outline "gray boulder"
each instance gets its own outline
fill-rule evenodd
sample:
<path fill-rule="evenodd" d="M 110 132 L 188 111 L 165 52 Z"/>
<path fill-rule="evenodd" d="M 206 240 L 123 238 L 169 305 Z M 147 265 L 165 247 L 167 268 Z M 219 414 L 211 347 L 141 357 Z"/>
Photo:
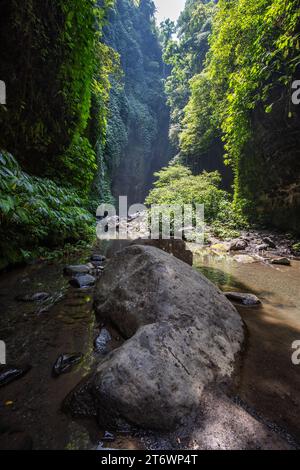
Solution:
<path fill-rule="evenodd" d="M 88 274 L 84 275 L 85 274 L 78 274 L 69 281 L 70 285 L 76 288 L 82 288 L 91 287 L 95 285 L 96 279 L 95 277 Z"/>
<path fill-rule="evenodd" d="M 89 265 L 69 265 L 64 268 L 64 274 L 67 276 L 75 276 L 79 274 L 91 274 L 89 273 L 93 272 L 94 266 L 91 264 L 87 264 Z"/>
<path fill-rule="evenodd" d="M 239 239 L 231 242 L 230 247 L 230 251 L 245 251 L 248 246 L 248 242 L 247 240 Z"/>
<path fill-rule="evenodd" d="M 230 382 L 235 370 L 236 358 L 242 347 L 244 336 L 243 323 L 237 311 L 221 292 L 208 280 L 185 263 L 154 247 L 134 245 L 118 252 L 110 261 L 104 274 L 97 286 L 95 306 L 99 319 L 111 322 L 127 341 L 119 348 L 108 354 L 104 360 L 100 361 L 94 374 L 83 381 L 66 399 L 65 406 L 76 416 L 97 416 L 100 424 L 104 426 L 116 426 L 125 421 L 138 426 L 155 429 L 172 429 L 195 411 L 201 409 L 201 396 L 206 386 L 213 383 L 218 385 Z"/>
<path fill-rule="evenodd" d="M 291 263 L 290 259 L 286 258 L 273 258 L 275 259 L 271 259 L 270 262 L 271 264 L 275 265 L 290 266 L 291 264 Z"/>
<path fill-rule="evenodd" d="M 229 300 L 238 304 L 244 305 L 247 306 L 254 306 L 261 305 L 262 302 L 260 300 L 256 295 L 247 293 L 231 292 L 226 292 L 225 295 Z"/>

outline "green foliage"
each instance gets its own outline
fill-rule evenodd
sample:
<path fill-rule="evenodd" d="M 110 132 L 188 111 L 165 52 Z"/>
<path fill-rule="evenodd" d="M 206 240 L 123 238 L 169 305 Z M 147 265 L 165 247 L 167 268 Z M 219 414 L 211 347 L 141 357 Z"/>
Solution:
<path fill-rule="evenodd" d="M 6 109 L 1 106 L 0 113 L 1 130 L 0 148 L 12 152 L 27 172 L 40 176 L 48 175 L 59 181 L 63 178 L 87 193 L 95 170 L 94 144 L 87 133 L 87 127 L 90 123 L 90 118 L 97 120 L 99 133 L 105 139 L 105 118 L 109 88 L 108 76 L 113 70 L 113 59 L 109 62 L 108 56 L 111 52 L 107 47 L 100 43 L 101 31 L 105 21 L 107 10 L 113 5 L 113 0 L 104 0 L 99 3 L 95 0 L 59 0 L 55 2 L 4 0 L 1 5 L 3 13 L 0 20 L 1 44 L 5 52 L 0 64 L 0 77 L 6 82 L 8 93 Z M 90 114 L 92 94 L 101 95 L 102 101 L 96 116 Z"/>
<path fill-rule="evenodd" d="M 300 242 L 295 244 L 292 246 L 292 248 L 293 252 L 294 252 L 298 255 L 300 255 Z"/>
<path fill-rule="evenodd" d="M 173 144 L 178 150 L 179 144 L 179 135 L 183 127 L 184 108 L 188 102 L 190 95 L 189 80 L 203 69 L 203 64 L 208 48 L 208 39 L 211 28 L 211 20 L 214 7 L 213 2 L 194 0 L 187 0 L 184 10 L 180 17 L 176 29 L 168 20 L 160 25 L 162 40 L 164 47 L 164 60 L 171 68 L 171 75 L 167 78 L 165 86 L 169 104 L 171 109 L 171 122 L 170 137 Z M 176 30 L 178 38 L 174 39 L 172 34 Z"/>
<path fill-rule="evenodd" d="M 164 65 L 162 61 L 162 53 L 154 23 L 154 4 L 152 0 L 135 1 L 131 0 L 116 0 L 114 9 L 110 12 L 108 25 L 104 29 L 104 42 L 119 53 L 123 77 L 119 81 L 114 77 L 111 81 L 112 85 L 108 117 L 107 142 L 103 149 L 105 164 L 113 180 L 113 185 L 116 193 L 127 194 L 131 202 L 143 202 L 144 197 L 155 170 L 168 161 L 168 133 L 169 115 L 162 81 L 164 70 Z"/>
<path fill-rule="evenodd" d="M 154 189 L 151 190 L 146 200 L 146 204 L 151 205 L 181 205 L 190 204 L 194 206 L 197 204 L 204 204 L 205 214 L 205 221 L 210 224 L 220 237 L 224 237 L 234 230 L 246 226 L 246 222 L 237 211 L 233 209 L 230 196 L 227 192 L 219 188 L 221 178 L 218 172 L 204 173 L 197 175 L 192 175 L 190 170 L 181 164 L 175 164 L 167 167 L 156 173 L 157 180 L 154 184 Z"/>
<path fill-rule="evenodd" d="M 30 251 L 38 246 L 55 247 L 73 241 L 90 239 L 94 233 L 94 216 L 87 210 L 88 200 L 82 200 L 71 187 L 58 187 L 53 181 L 30 176 L 23 172 L 14 158 L 9 153 L 0 153 L 0 236 L 1 258 L 9 261 L 20 260 L 26 257 L 26 252 Z"/>
<path fill-rule="evenodd" d="M 188 164 L 193 164 L 193 160 L 194 158 L 198 159 L 204 152 L 208 150 L 214 137 L 218 132 L 217 127 L 214 122 L 214 110 L 210 95 L 211 93 L 211 83 L 206 74 L 204 72 L 195 76 L 191 81 L 191 97 L 188 104 L 185 109 L 185 115 L 183 121 L 183 131 L 180 136 L 180 146 L 182 154 L 187 157 Z"/>
<path fill-rule="evenodd" d="M 299 177 L 299 114 L 291 102 L 291 84 L 300 68 L 300 0 L 220 0 L 213 8 L 212 33 L 209 39 L 209 50 L 202 70 L 194 75 L 191 81 L 191 96 L 181 119 L 180 149 L 182 159 L 194 168 L 196 163 L 211 147 L 216 137 L 222 136 L 225 148 L 224 155 L 225 162 L 233 167 L 235 179 L 235 206 L 245 213 L 250 214 L 257 220 L 262 217 L 270 222 L 286 228 L 290 226 L 296 227 L 297 223 L 294 216 L 297 212 L 297 189 L 293 198 L 289 188 L 298 187 Z M 199 33 L 202 25 L 197 26 Z"/>
<path fill-rule="evenodd" d="M 95 153 L 89 141 L 86 137 L 82 137 L 76 133 L 70 146 L 63 156 L 63 166 L 59 178 L 62 180 L 66 179 L 73 186 L 85 193 L 89 192 L 90 186 L 94 178 L 97 169 Z"/>
<path fill-rule="evenodd" d="M 106 141 L 107 115 L 110 91 L 110 75 L 119 73 L 119 55 L 101 41 L 102 30 L 109 9 L 113 6 L 114 0 L 74 0 L 50 2 L 10 0 L 3 0 L 1 4 L 0 37 L 3 54 L 0 64 L 0 77 L 7 83 L 7 107 L 0 106 L 1 133 L 0 138 L 0 173 L 0 211 L 1 223 L 0 232 L 1 258 L 14 262 L 39 252 L 38 246 L 57 247 L 88 238 L 93 234 L 93 215 L 100 201 L 110 200 L 110 183 L 103 166 L 102 150 Z M 10 154 L 15 154 L 16 161 Z"/>
<path fill-rule="evenodd" d="M 266 113 L 272 112 L 272 103 L 268 102 L 272 90 L 280 83 L 286 86 L 290 85 L 291 79 L 300 61 L 300 41 L 297 27 L 299 20 L 299 1 L 289 0 L 285 1 L 279 0 L 243 0 L 227 2 L 220 0 L 215 18 L 208 69 L 209 78 L 214 84 L 213 94 L 214 104 L 218 103 L 216 110 L 224 134 L 228 159 L 235 164 L 239 159 L 251 135 L 250 113 L 260 102 L 264 103 Z"/>

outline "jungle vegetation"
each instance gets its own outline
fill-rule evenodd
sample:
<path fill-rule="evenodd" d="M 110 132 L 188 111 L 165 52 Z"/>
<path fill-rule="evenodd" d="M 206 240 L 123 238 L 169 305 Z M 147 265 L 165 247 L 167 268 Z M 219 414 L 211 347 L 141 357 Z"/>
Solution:
<path fill-rule="evenodd" d="M 227 183 L 228 175 L 220 165 L 222 161 L 233 170 L 233 207 L 241 211 L 254 222 L 263 222 L 284 229 L 300 230 L 300 135 L 299 131 L 300 117 L 300 108 L 292 103 L 292 84 L 300 75 L 300 1 L 294 0 L 221 0 L 217 2 L 200 0 L 188 0 L 176 27 L 178 39 L 170 33 L 170 21 L 162 25 L 165 61 L 171 66 L 171 74 L 166 83 L 166 89 L 171 110 L 171 127 L 170 136 L 175 146 L 177 159 L 189 167 L 196 174 L 204 170 L 219 170 Z"/>
<path fill-rule="evenodd" d="M 232 232 L 248 223 L 262 223 L 300 232 L 300 108 L 291 99 L 294 81 L 300 78 L 300 0 L 188 0 L 177 25 L 168 20 L 158 27 L 154 19 L 155 8 L 153 0 L 58 0 L 53 2 L 2 0 L 0 22 L 0 79 L 6 83 L 7 105 L 0 105 L 0 250 L 1 266 L 30 257 L 35 250 L 52 249 L 81 240 L 89 240 L 94 230 L 95 209 L 99 202 L 110 202 L 121 193 L 129 195 L 129 202 L 141 202 L 176 201 L 205 202 L 209 221 L 218 233 L 226 220 L 231 220 L 227 230 Z M 157 180 L 151 191 L 154 172 Z"/>

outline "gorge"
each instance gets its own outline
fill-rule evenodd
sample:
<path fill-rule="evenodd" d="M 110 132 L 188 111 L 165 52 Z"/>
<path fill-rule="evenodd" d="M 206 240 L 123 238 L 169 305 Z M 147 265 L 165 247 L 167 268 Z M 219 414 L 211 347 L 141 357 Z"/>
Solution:
<path fill-rule="evenodd" d="M 300 115 L 299 92 L 300 68 L 300 0 L 187 0 L 176 24 L 168 18 L 158 25 L 154 0 L 58 0 L 54 2 L 1 0 L 0 27 L 0 345 L 7 354 L 0 367 L 0 449 L 98 449 L 196 450 L 213 449 L 298 449 L 300 445 L 299 410 L 300 371 L 293 346 L 300 340 Z M 151 218 L 150 206 L 190 207 L 191 225 L 176 232 L 175 213 L 171 214 L 168 239 L 140 239 Z M 127 196 L 129 204 L 145 204 L 145 211 L 119 218 L 118 209 L 111 217 L 96 210 L 102 203 L 116 207 L 120 196 Z M 112 217 L 119 235 L 124 224 L 131 236 L 129 240 L 98 240 L 95 224 L 107 224 Z M 204 244 L 196 243 L 195 228 L 196 207 L 205 205 Z"/>

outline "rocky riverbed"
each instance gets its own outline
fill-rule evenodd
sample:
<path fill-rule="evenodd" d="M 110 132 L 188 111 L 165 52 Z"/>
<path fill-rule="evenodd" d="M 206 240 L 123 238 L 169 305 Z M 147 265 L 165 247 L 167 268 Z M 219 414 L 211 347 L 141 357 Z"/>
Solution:
<path fill-rule="evenodd" d="M 300 267 L 291 250 L 291 240 L 273 237 L 276 248 L 269 245 L 262 250 L 254 248 L 273 234 L 253 232 L 242 236 L 239 240 L 249 237 L 249 243 L 237 252 L 232 246 L 236 241 L 224 242 L 212 238 L 205 249 L 193 244 L 186 249 L 171 241 L 160 244 L 164 252 L 172 252 L 185 263 L 161 252 L 157 264 L 148 260 L 143 274 L 142 263 L 133 261 L 144 252 L 157 252 L 155 248 L 142 247 L 137 250 L 121 243 L 98 248 L 92 259 L 88 253 L 80 259 L 70 260 L 67 270 L 60 264 L 37 264 L 2 274 L 0 280 L 0 301 L 1 305 L 0 336 L 6 342 L 9 365 L 29 368 L 23 376 L 0 388 L 0 447 L 45 449 L 66 448 L 147 448 L 151 449 L 262 448 L 294 448 L 300 440 L 298 390 L 300 385 L 298 369 L 291 362 L 291 341 L 300 337 L 300 301 L 299 297 Z M 184 298 L 183 273 L 189 268 L 192 251 L 195 267 L 225 292 L 256 295 L 260 302 L 258 306 L 236 305 L 244 322 L 246 339 L 241 355 L 236 355 L 234 341 L 229 348 L 220 337 L 231 338 L 226 322 L 217 343 L 209 344 L 210 327 L 194 324 L 192 313 L 205 304 L 205 297 L 214 287 L 200 275 L 187 285 L 190 293 Z M 155 410 L 156 404 L 166 408 L 175 419 L 180 414 L 176 429 L 142 430 L 139 426 L 155 428 L 154 422 L 142 422 L 133 416 L 141 416 L 148 403 Z M 119 411 L 122 423 L 118 426 L 114 416 L 109 415 L 101 422 L 98 405 L 81 391 L 82 384 L 91 383 L 89 378 L 94 372 L 100 401 L 104 398 Z M 130 283 L 141 287 L 152 286 L 150 295 L 141 294 L 142 302 L 148 302 L 157 318 L 169 311 L 167 317 L 154 328 L 155 318 L 149 320 L 149 335 L 147 323 L 138 323 L 143 307 L 139 302 L 135 305 Z M 163 275 L 167 280 L 174 275 L 168 297 L 158 293 L 155 287 Z M 103 257 L 104 251 L 109 259 L 118 249 L 126 247 L 123 258 L 112 261 L 113 271 L 106 273 L 107 265 Z M 136 314 L 128 323 L 110 313 L 120 312 L 120 304 Z M 106 369 L 114 370 L 114 363 L 124 369 L 124 379 L 113 374 L 104 380 Z M 175 300 L 174 310 L 182 309 L 183 316 L 172 334 L 172 325 L 177 325 L 172 310 L 172 291 Z M 155 370 L 161 370 L 163 389 L 155 389 L 159 384 L 151 374 L 152 363 Z M 269 260 L 286 257 L 291 264 L 273 265 Z M 221 363 L 223 379 L 230 369 L 230 381 L 223 380 L 216 386 Z M 234 311 L 232 304 L 222 296 L 222 302 L 228 314 Z M 179 398 L 185 394 L 190 397 L 185 413 Z M 177 378 L 172 385 L 168 378 L 168 365 L 175 370 L 171 375 Z M 80 286 L 82 276 L 91 276 L 90 285 Z M 224 319 L 210 317 L 219 329 Z M 140 385 L 136 394 L 131 386 L 135 379 Z M 120 389 L 127 391 L 127 401 L 118 395 Z M 97 315 L 93 309 L 96 281 Z M 205 330 L 204 341 L 192 338 L 194 333 L 201 336 Z M 141 389 L 145 382 L 149 385 L 149 396 Z M 197 343 L 208 345 L 198 351 L 194 350 Z M 56 377 L 52 372 L 55 365 L 60 372 Z M 134 413 L 137 397 L 140 413 Z M 230 358 L 232 353 L 236 356 L 234 368 Z M 73 402 L 81 413 L 74 413 Z M 140 376 L 133 372 L 141 366 Z M 243 343 L 240 331 L 238 343 Z M 199 289 L 192 286 L 199 281 Z M 152 346 L 154 353 L 147 356 Z M 236 325 L 235 334 L 241 330 Z M 76 278 L 79 283 L 70 282 Z"/>

